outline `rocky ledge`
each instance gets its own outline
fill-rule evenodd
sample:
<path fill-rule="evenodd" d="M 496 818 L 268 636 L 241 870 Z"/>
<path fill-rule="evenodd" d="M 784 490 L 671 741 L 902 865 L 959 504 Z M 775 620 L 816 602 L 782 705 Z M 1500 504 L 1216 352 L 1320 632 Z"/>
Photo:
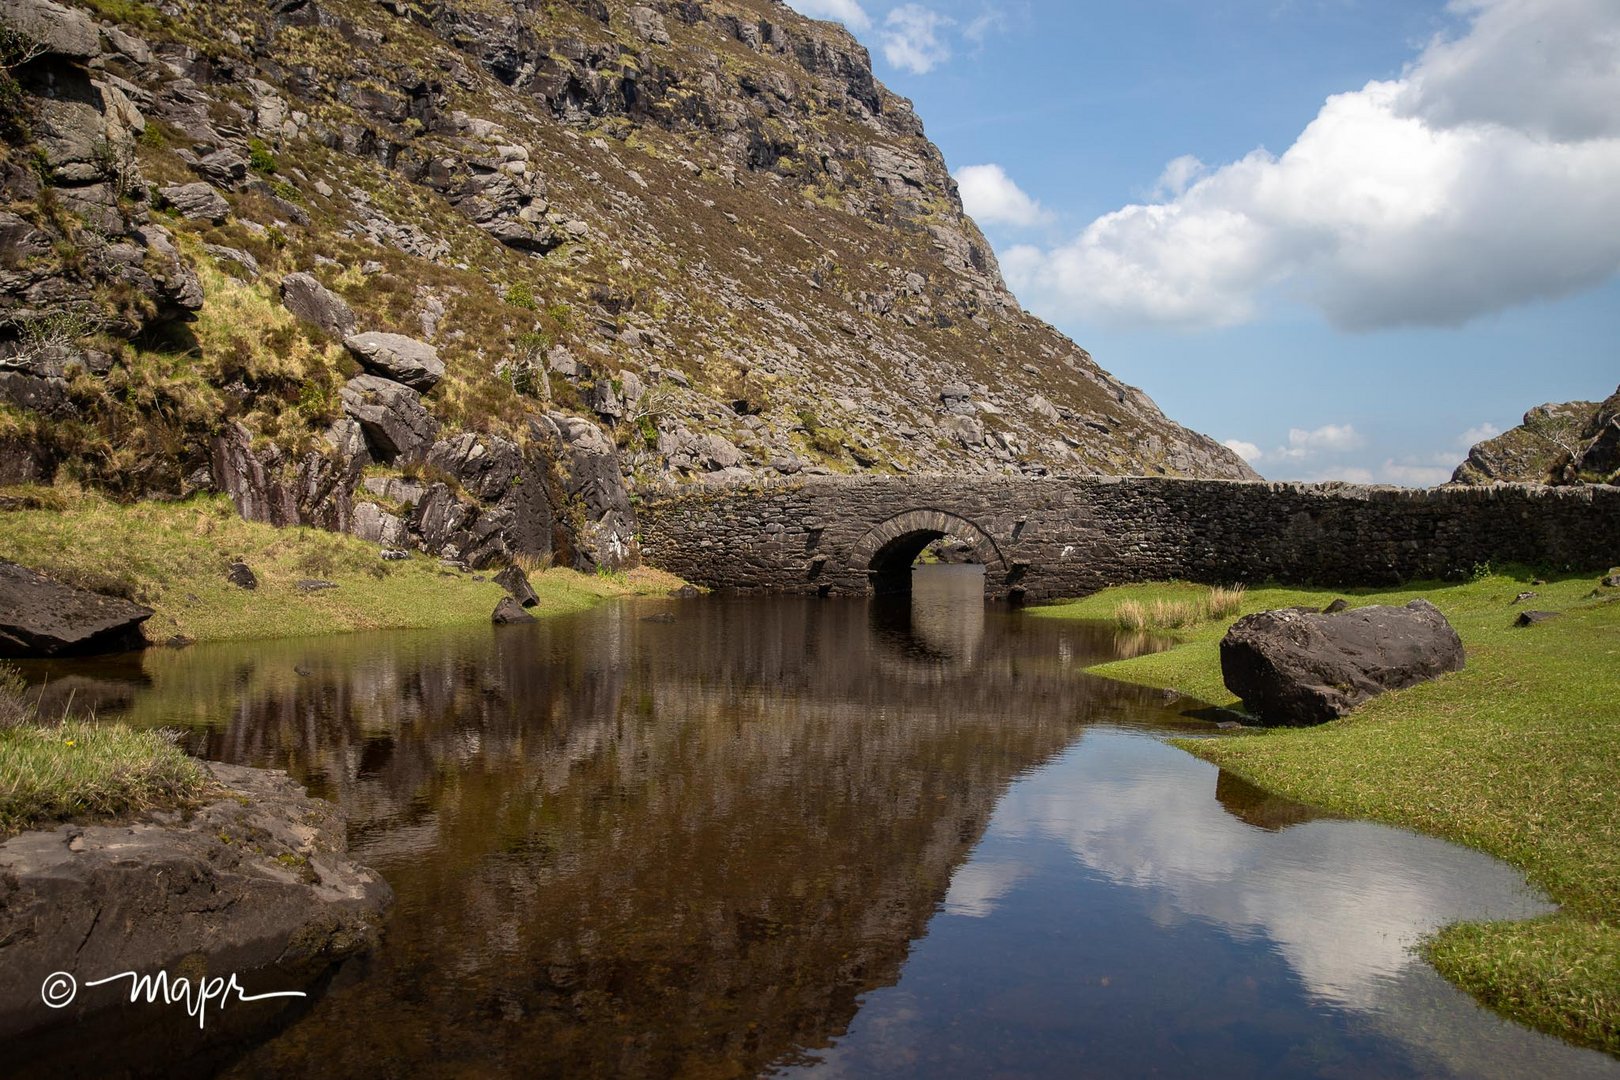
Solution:
<path fill-rule="evenodd" d="M 205 764 L 223 789 L 218 798 L 192 813 L 154 812 L 131 824 L 69 825 L 24 833 L 0 844 L 0 1040 L 128 1000 L 127 990 L 80 992 L 68 1007 L 53 1010 L 42 1003 L 42 984 L 53 972 L 70 974 L 80 985 L 130 970 L 148 976 L 161 970 L 224 977 L 241 973 L 245 986 L 309 984 L 338 962 L 373 945 L 393 892 L 378 874 L 347 859 L 343 816 L 333 805 L 310 797 L 283 773 L 215 763 Z"/>

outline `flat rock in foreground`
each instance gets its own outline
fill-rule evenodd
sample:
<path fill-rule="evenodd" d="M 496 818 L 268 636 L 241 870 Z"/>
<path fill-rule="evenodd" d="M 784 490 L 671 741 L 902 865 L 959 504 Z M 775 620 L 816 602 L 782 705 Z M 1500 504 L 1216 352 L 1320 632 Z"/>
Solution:
<path fill-rule="evenodd" d="M 1370 606 L 1329 614 L 1292 609 L 1255 613 L 1235 622 L 1219 645 L 1224 684 L 1244 702 L 1245 708 L 1266 724 L 1296 726 L 1319 724 L 1342 716 L 1377 694 L 1423 682 L 1464 666 L 1463 643 L 1442 613 L 1428 601 L 1417 599 L 1402 607 Z"/>
<path fill-rule="evenodd" d="M 151 609 L 128 601 L 61 584 L 17 564 L 0 560 L 0 657 L 44 657 L 125 651 L 146 645 L 139 626 L 154 613 Z"/>
<path fill-rule="evenodd" d="M 337 961 L 371 947 L 393 892 L 377 873 L 347 860 L 343 817 L 333 805 L 310 797 L 283 773 L 209 762 L 205 764 L 225 791 L 184 820 L 179 812 L 153 813 L 132 824 L 59 827 L 22 833 L 0 844 L 0 1039 L 71 1020 L 87 1012 L 128 1002 L 127 985 L 86 989 L 87 982 L 129 971 L 145 975 L 195 969 L 199 956 L 209 976 L 240 973 L 250 993 L 268 980 L 301 982 L 315 979 Z M 57 971 L 73 976 L 81 990 L 69 1006 L 54 1010 L 41 1003 L 42 981 Z"/>

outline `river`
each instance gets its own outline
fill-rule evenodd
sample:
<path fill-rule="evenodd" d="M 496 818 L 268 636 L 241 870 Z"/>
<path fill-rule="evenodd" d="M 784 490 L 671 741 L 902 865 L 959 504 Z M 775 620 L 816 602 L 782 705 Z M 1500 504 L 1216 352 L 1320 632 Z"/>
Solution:
<path fill-rule="evenodd" d="M 285 770 L 348 812 L 353 857 L 381 872 L 398 893 L 381 946 L 263 1031 L 172 1069 L 233 1077 L 739 1076 L 1619 1077 L 1620 1063 L 1503 1022 L 1442 981 L 1410 951 L 1426 932 L 1457 919 L 1528 917 L 1551 909 L 1511 868 L 1472 851 L 1384 826 L 1323 818 L 1255 790 L 1164 742 L 1171 734 L 1216 735 L 1154 692 L 1083 675 L 1088 663 L 1156 647 L 1150 639 L 985 605 L 975 568 L 922 567 L 909 601 L 718 597 L 620 602 L 522 627 L 383 633 L 153 650 L 119 663 L 56 665 L 52 690 L 141 725 L 177 727 L 194 754 Z M 114 1073 L 139 1056 L 85 1032 L 73 1049 L 76 1066 Z M 62 1065 L 60 1044 L 34 1063 L 40 1072 Z"/>

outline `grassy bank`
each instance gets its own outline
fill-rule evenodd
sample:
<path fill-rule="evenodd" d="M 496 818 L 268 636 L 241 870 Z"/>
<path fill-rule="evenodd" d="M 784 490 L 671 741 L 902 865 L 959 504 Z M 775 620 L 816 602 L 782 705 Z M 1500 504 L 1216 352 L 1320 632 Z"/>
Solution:
<path fill-rule="evenodd" d="M 1497 573 L 1458 585 L 1424 584 L 1386 591 L 1249 588 L 1242 613 L 1298 604 L 1320 607 L 1342 594 L 1356 606 L 1425 597 L 1441 608 L 1466 643 L 1467 669 L 1423 685 L 1376 698 L 1349 717 L 1317 728 L 1249 733 L 1234 737 L 1181 741 L 1179 745 L 1262 787 L 1337 812 L 1418 829 L 1484 850 L 1513 863 L 1563 907 L 1560 914 L 1540 921 L 1450 926 L 1429 944 L 1426 954 L 1442 973 L 1506 1015 L 1583 1044 L 1620 1054 L 1620 639 L 1620 590 L 1600 587 L 1592 576 L 1531 585 L 1529 575 Z M 1238 705 L 1219 676 L 1218 642 L 1230 621 L 1222 619 L 1179 631 L 1175 649 L 1092 668 L 1096 674 L 1177 690 L 1219 705 Z M 1036 612 L 1046 616 L 1113 620 L 1122 600 L 1188 599 L 1199 587 L 1173 584 L 1121 588 Z M 1527 629 L 1512 626 L 1516 612 L 1525 608 L 1564 612 L 1559 618 Z M 1539 594 L 1521 605 L 1514 598 L 1526 590 Z"/>
<path fill-rule="evenodd" d="M 176 807 L 199 798 L 210 786 L 202 769 L 161 731 L 138 731 L 119 725 L 104 725 L 89 721 L 41 722 L 24 698 L 23 682 L 14 669 L 0 663 L 0 840 L 26 828 L 72 818 L 116 816 L 148 809 Z"/>
<path fill-rule="evenodd" d="M 437 560 L 421 554 L 394 563 L 379 559 L 377 546 L 346 536 L 309 528 L 281 529 L 243 521 L 224 496 L 200 497 L 181 502 L 122 505 L 97 496 L 50 489 L 15 494 L 9 503 L 36 507 L 0 511 L 0 556 L 67 583 L 125 597 L 156 610 L 146 625 L 147 638 L 160 643 L 178 634 L 199 641 L 297 636 L 369 629 L 426 628 L 486 621 L 504 592 L 497 584 L 441 566 Z M 581 610 L 606 597 L 663 592 L 681 583 L 669 575 L 645 569 L 610 575 L 586 575 L 561 568 L 530 575 L 544 614 Z M 235 558 L 244 561 L 258 577 L 257 589 L 241 589 L 227 580 L 226 567 Z M 298 582 L 312 579 L 336 582 L 336 589 L 300 590 Z"/>

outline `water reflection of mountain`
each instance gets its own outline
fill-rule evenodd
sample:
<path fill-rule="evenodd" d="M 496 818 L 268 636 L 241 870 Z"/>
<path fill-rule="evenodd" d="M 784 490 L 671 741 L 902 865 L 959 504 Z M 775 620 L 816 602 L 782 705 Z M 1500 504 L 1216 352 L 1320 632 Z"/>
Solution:
<path fill-rule="evenodd" d="M 385 946 L 361 977 L 343 977 L 301 1023 L 238 1063 L 235 1074 L 508 1072 L 513 1074 L 732 1075 L 825 1043 L 850 1023 L 860 994 L 892 981 L 1010 781 L 1060 751 L 1088 720 L 1138 711 L 1158 695 L 1078 676 L 1090 656 L 1111 655 L 1112 635 L 972 609 L 956 630 L 938 613 L 918 627 L 860 602 L 711 600 L 663 605 L 675 622 L 644 621 L 648 609 L 629 606 L 498 632 L 381 635 L 153 652 L 129 713 L 137 722 L 184 727 L 195 753 L 286 768 L 349 812 L 356 854 L 382 871 L 400 894 Z"/>

